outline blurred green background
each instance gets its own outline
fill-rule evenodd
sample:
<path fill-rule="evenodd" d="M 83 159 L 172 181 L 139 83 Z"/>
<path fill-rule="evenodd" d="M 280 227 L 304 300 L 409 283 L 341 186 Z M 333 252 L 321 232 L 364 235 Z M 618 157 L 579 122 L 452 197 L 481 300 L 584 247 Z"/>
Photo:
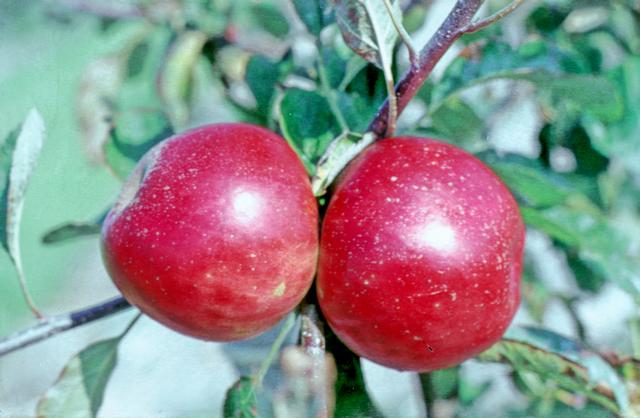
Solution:
<path fill-rule="evenodd" d="M 45 144 L 27 192 L 23 217 L 21 238 L 25 273 L 28 284 L 35 300 L 45 312 L 51 313 L 47 306 L 60 305 L 72 309 L 98 302 L 88 293 L 84 299 L 63 300 L 66 289 L 75 286 L 73 273 L 94 250 L 98 240 L 91 238 L 47 246 L 41 243 L 42 235 L 53 227 L 72 220 L 87 220 L 105 210 L 118 191 L 119 182 L 104 169 L 90 163 L 83 152 L 75 111 L 78 83 L 84 67 L 93 59 L 113 49 L 115 43 L 101 28 L 98 20 L 87 16 L 79 16 L 71 22 L 60 22 L 43 13 L 44 3 L 35 1 L 3 0 L 0 4 L 0 137 L 4 137 L 22 122 L 31 107 L 36 107 L 44 117 L 46 132 Z M 21 296 L 13 267 L 3 251 L 0 258 L 0 335 L 32 322 L 32 317 Z"/>

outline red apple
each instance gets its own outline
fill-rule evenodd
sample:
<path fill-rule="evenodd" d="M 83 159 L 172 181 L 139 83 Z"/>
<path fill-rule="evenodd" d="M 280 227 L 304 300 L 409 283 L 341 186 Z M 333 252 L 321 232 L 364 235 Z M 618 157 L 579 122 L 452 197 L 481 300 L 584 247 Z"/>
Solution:
<path fill-rule="evenodd" d="M 118 201 L 106 218 L 102 232 L 103 257 L 110 276 L 127 300 L 152 318 L 181 333 L 209 340 L 225 341 L 242 339 L 257 335 L 272 326 L 297 305 L 310 287 L 315 270 L 318 247 L 318 212 L 307 174 L 297 156 L 281 137 L 260 127 L 244 124 L 221 124 L 200 127 L 165 140 L 144 156 L 128 180 Z"/>
<path fill-rule="evenodd" d="M 382 365 L 401 370 L 428 371 L 452 366 L 483 351 L 500 338 L 512 319 L 519 303 L 519 283 L 522 267 L 524 227 L 516 201 L 497 176 L 478 159 L 456 147 L 430 139 L 407 137 L 383 139 L 368 148 L 348 166 L 338 184 L 328 207 L 322 228 L 317 288 L 320 306 L 330 326 L 342 341 L 357 354 Z"/>

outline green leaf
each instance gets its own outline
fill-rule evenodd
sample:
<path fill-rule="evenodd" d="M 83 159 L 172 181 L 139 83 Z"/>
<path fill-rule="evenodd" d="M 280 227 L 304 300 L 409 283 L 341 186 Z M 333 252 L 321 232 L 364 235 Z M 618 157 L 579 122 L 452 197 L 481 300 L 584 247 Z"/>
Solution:
<path fill-rule="evenodd" d="M 331 183 L 353 158 L 357 155 L 368 145 L 374 141 L 375 137 L 370 134 L 361 135 L 348 132 L 342 134 L 332 141 L 325 153 L 318 162 L 315 172 L 312 178 L 312 189 L 315 196 L 322 196 Z"/>
<path fill-rule="evenodd" d="M 545 416 L 555 418 L 619 418 L 619 415 L 597 404 L 590 402 L 583 406 L 578 407 L 557 402 L 556 402 L 550 407 L 548 399 L 541 398 L 533 401 L 528 409 L 529 413 L 525 415 L 526 417 L 539 416 L 541 411 L 545 411 Z M 504 418 L 514 418 L 509 416 Z"/>
<path fill-rule="evenodd" d="M 148 64 L 159 54 L 153 42 L 159 38 L 156 34 L 148 35 L 148 29 L 141 26 L 131 30 L 118 44 L 124 45 L 120 50 L 98 58 L 90 62 L 86 67 L 82 75 L 76 98 L 77 102 L 76 111 L 86 152 L 91 160 L 102 165 L 106 165 L 104 150 L 105 143 L 109 140 L 109 132 L 112 118 L 118 107 L 132 106 L 131 97 L 124 97 L 124 106 L 118 104 L 121 95 L 126 95 L 127 90 L 133 85 L 148 83 L 146 77 L 155 77 L 155 73 L 151 75 Z M 144 96 L 138 88 L 135 94 L 136 100 Z M 150 89 L 155 93 L 155 84 Z"/>
<path fill-rule="evenodd" d="M 143 41 L 139 43 L 134 46 L 126 61 L 126 74 L 127 78 L 134 78 L 140 75 L 143 71 L 145 62 L 149 54 L 150 50 L 149 43 Z"/>
<path fill-rule="evenodd" d="M 545 4 L 535 8 L 528 18 L 527 21 L 528 26 L 531 26 L 541 32 L 546 33 L 554 31 L 561 27 L 561 26 L 571 9 L 565 5 L 559 4 Z"/>
<path fill-rule="evenodd" d="M 355 132 L 364 132 L 375 115 L 377 111 L 377 105 L 363 96 L 356 92 L 349 93 L 341 92 L 337 96 L 337 102 L 339 110 L 343 117 L 350 131 Z"/>
<path fill-rule="evenodd" d="M 322 56 L 320 61 L 324 68 L 329 86 L 333 89 L 338 89 L 345 77 L 347 68 L 347 64 L 350 57 L 357 57 L 358 61 L 366 66 L 366 61 L 362 60 L 359 56 L 355 55 L 346 47 L 346 55 L 344 50 L 341 51 L 340 48 L 336 48 L 336 45 L 327 45 L 322 47 L 320 52 Z"/>
<path fill-rule="evenodd" d="M 168 126 L 168 119 L 161 109 L 163 107 L 162 100 L 158 93 L 158 82 L 161 72 L 166 61 L 168 52 L 173 38 L 173 33 L 167 27 L 159 26 L 140 42 L 145 45 L 133 59 L 136 63 L 130 60 L 128 65 L 135 68 L 121 84 L 110 123 L 108 140 L 102 144 L 103 160 L 118 178 L 125 178 L 143 153 L 144 147 L 132 151 L 130 144 L 134 146 L 149 142 L 146 149 L 161 139 L 155 136 L 161 133 L 166 134 L 169 128 L 155 129 L 153 119 L 162 119 L 161 125 Z M 126 134 L 120 132 L 125 128 Z M 166 85 L 169 81 L 161 81 Z"/>
<path fill-rule="evenodd" d="M 580 243 L 580 236 L 574 231 L 565 227 L 550 219 L 542 212 L 533 208 L 521 207 L 520 209 L 524 220 L 527 225 L 546 233 L 552 238 L 570 247 L 577 247 Z"/>
<path fill-rule="evenodd" d="M 175 130 L 182 130 L 186 125 L 189 119 L 189 106 L 188 99 L 190 95 L 194 69 L 197 63 L 207 38 L 204 33 L 196 31 L 187 31 L 180 34 L 169 50 L 162 69 L 159 83 L 161 95 L 165 103 L 169 117 Z"/>
<path fill-rule="evenodd" d="M 359 357 L 347 348 L 329 328 L 325 331 L 326 351 L 333 355 L 338 371 L 336 382 L 334 386 L 335 390 L 336 402 L 333 417 L 376 418 L 383 418 L 383 416 L 367 393 L 366 387 Z"/>
<path fill-rule="evenodd" d="M 332 10 L 329 6 L 327 0 L 293 0 L 293 4 L 298 15 L 310 33 L 318 37 L 323 28 L 332 22 L 333 16 L 329 14 Z"/>
<path fill-rule="evenodd" d="M 284 135 L 287 140 L 300 156 L 309 172 L 313 172 L 313 164 L 323 153 L 338 129 L 338 125 L 326 99 L 318 93 L 294 88 L 286 90 L 280 104 L 280 125 Z"/>
<path fill-rule="evenodd" d="M 640 54 L 640 23 L 631 9 L 620 4 L 612 4 L 611 18 L 611 27 L 618 38 L 624 41 L 629 49 L 636 55 Z"/>
<path fill-rule="evenodd" d="M 110 120 L 113 116 L 113 107 L 124 78 L 125 68 L 125 61 L 120 55 L 111 55 L 94 60 L 87 67 L 82 76 L 77 96 L 77 115 L 80 125 L 82 137 L 87 153 L 92 160 L 101 164 L 105 164 L 104 147 L 109 138 Z M 138 45 L 130 56 L 130 63 L 141 45 L 147 45 L 143 43 Z M 133 64 L 134 68 L 128 72 L 139 72 L 140 68 Z"/>
<path fill-rule="evenodd" d="M 631 244 L 630 237 L 606 220 L 597 218 L 579 210 L 567 210 L 563 208 L 556 208 L 545 211 L 547 218 L 572 230 L 581 237 L 578 249 L 578 255 L 583 262 L 633 296 L 636 300 L 640 300 L 640 266 L 637 261 L 640 256 Z"/>
<path fill-rule="evenodd" d="M 398 37 L 398 30 L 404 35 L 403 39 L 409 39 L 401 25 L 402 15 L 399 1 L 395 0 L 338 0 L 333 2 L 336 8 L 336 19 L 345 43 L 355 52 L 369 62 L 375 65 L 383 71 L 387 93 L 390 103 L 389 124 L 395 129 L 397 115 L 396 102 L 397 98 L 394 92 L 394 79 L 392 70 L 394 46 Z M 340 122 L 344 127 L 344 122 Z"/>
<path fill-rule="evenodd" d="M 371 105 L 379 105 L 387 97 L 386 82 L 383 73 L 379 71 L 372 64 L 368 64 L 354 75 L 345 74 L 346 79 L 348 75 L 353 78 L 347 83 L 342 82 L 341 85 L 345 85 L 347 93 L 352 94 L 356 93 L 370 101 Z M 361 61 L 363 60 L 358 57 Z"/>
<path fill-rule="evenodd" d="M 256 100 L 257 110 L 261 115 L 268 116 L 277 83 L 280 77 L 280 73 L 281 63 L 273 61 L 261 55 L 254 55 L 248 61 L 246 69 L 246 81 Z"/>
<path fill-rule="evenodd" d="M 573 208 L 561 206 L 551 208 L 539 211 L 532 209 L 522 209 L 523 216 L 528 224 L 547 233 L 553 238 L 565 245 L 576 249 L 579 259 L 595 271 L 631 295 L 636 301 L 640 303 L 640 265 L 637 261 L 640 257 L 637 245 L 632 245 L 632 238 L 623 231 L 606 219 L 587 212 L 584 208 Z"/>
<path fill-rule="evenodd" d="M 485 125 L 483 120 L 478 116 L 474 109 L 461 99 L 457 97 L 452 97 L 447 100 L 430 114 L 431 122 L 429 128 L 429 134 L 436 137 L 445 138 L 465 149 L 469 149 L 481 141 L 483 130 Z"/>
<path fill-rule="evenodd" d="M 430 372 L 430 376 L 434 398 L 437 399 L 448 399 L 457 397 L 460 383 L 460 366 Z"/>
<path fill-rule="evenodd" d="M 232 100 L 225 95 L 225 86 L 218 73 L 211 70 L 211 62 L 201 54 L 194 69 L 192 84 L 192 92 L 189 99 L 190 113 L 190 117 L 189 126 L 196 126 L 214 123 L 233 121 L 243 121 L 249 123 L 260 124 L 264 124 L 264 121 L 256 117 L 255 112 L 248 110 Z M 245 64 L 242 64 L 243 72 Z"/>
<path fill-rule="evenodd" d="M 346 44 L 355 52 L 366 60 L 383 69 L 390 68 L 393 51 L 398 35 L 387 9 L 382 0 L 335 0 L 335 6 L 336 20 Z M 402 22 L 402 14 L 398 1 L 390 0 L 396 21 Z"/>
<path fill-rule="evenodd" d="M 49 231 L 42 237 L 42 242 L 45 244 L 51 244 L 71 240 L 79 237 L 99 234 L 101 230 L 101 224 L 93 222 L 71 222 L 73 223 L 68 223 Z"/>
<path fill-rule="evenodd" d="M 570 53 L 541 40 L 537 40 L 522 45 L 515 50 L 506 43 L 496 42 L 487 43 L 480 52 L 482 59 L 476 60 L 459 57 L 448 67 L 442 79 L 434 88 L 431 95 L 432 112 L 442 105 L 446 98 L 463 90 L 478 84 L 497 79 L 509 79 L 526 81 L 532 83 L 553 102 L 567 102 L 572 104 L 576 112 L 584 112 L 614 121 L 622 116 L 623 108 L 621 98 L 613 84 L 605 77 L 588 74 L 573 74 L 566 72 L 567 62 L 573 59 Z"/>
<path fill-rule="evenodd" d="M 470 406 L 490 389 L 492 383 L 491 381 L 487 381 L 479 384 L 468 380 L 469 379 L 460 379 L 459 383 L 458 394 L 458 398 L 460 403 L 465 406 Z"/>
<path fill-rule="evenodd" d="M 403 24 L 408 32 L 411 33 L 415 32 L 424 26 L 429 8 L 429 5 L 425 4 L 417 3 L 412 3 L 410 8 L 405 13 L 403 20 Z"/>
<path fill-rule="evenodd" d="M 32 108 L 19 129 L 10 133 L 0 145 L 0 187 L 2 187 L 2 206 L 0 210 L 0 239 L 3 247 L 9 255 L 16 269 L 22 288 L 26 289 L 20 246 L 20 226 L 26 190 L 45 138 L 45 128 L 43 119 L 37 109 Z M 25 295 L 29 301 L 29 296 Z"/>
<path fill-rule="evenodd" d="M 621 66 L 610 72 L 609 78 L 615 85 L 622 96 L 625 110 L 621 120 L 613 121 L 596 114 L 585 114 L 582 118 L 582 123 L 591 140 L 592 146 L 601 153 L 607 157 L 619 159 L 629 171 L 637 175 L 640 175 L 640 142 L 637 138 L 640 138 L 640 57 L 630 55 Z"/>
<path fill-rule="evenodd" d="M 34 108 L 29 113 L 21 127 L 20 131 L 14 143 L 10 137 L 2 144 L 3 151 L 11 155 L 8 181 L 5 185 L 6 202 L 2 212 L 6 219 L 6 233 L 2 237 L 2 243 L 15 261 L 20 259 L 19 242 L 19 228 L 26 190 L 45 139 L 45 128 L 43 119 L 39 112 Z"/>
<path fill-rule="evenodd" d="M 127 112 L 119 114 L 113 122 L 114 125 L 110 133 L 110 141 L 105 144 L 105 156 L 109 166 L 119 178 L 123 179 L 127 177 L 139 159 L 156 144 L 172 135 L 173 131 L 167 117 L 161 112 L 133 109 Z"/>
<path fill-rule="evenodd" d="M 271 34 L 277 37 L 284 37 L 289 31 L 289 23 L 282 13 L 275 5 L 264 2 L 258 2 L 251 4 L 249 11 L 253 20 L 262 28 Z"/>
<path fill-rule="evenodd" d="M 549 91 L 554 101 L 567 101 L 578 107 L 580 112 L 588 113 L 606 121 L 614 121 L 623 116 L 623 104 L 620 96 L 612 83 L 604 77 L 589 75 L 567 75 L 559 77 L 551 77 L 547 74 L 539 73 L 527 76 L 519 77 L 519 79 L 527 80 L 535 84 L 539 88 Z"/>
<path fill-rule="evenodd" d="M 510 364 L 517 371 L 533 373 L 544 380 L 553 379 L 559 387 L 584 395 L 615 413 L 626 414 L 630 413 L 629 398 L 625 387 L 621 379 L 609 364 L 596 354 L 585 349 L 580 344 L 547 330 L 531 327 L 514 327 L 509 330 L 504 339 L 479 356 L 480 361 L 502 362 Z"/>
<path fill-rule="evenodd" d="M 554 296 L 539 276 L 538 271 L 534 266 L 532 262 L 529 258 L 525 257 L 524 266 L 521 283 L 521 293 L 522 299 L 527 311 L 536 323 L 543 324 L 545 314 L 549 304 L 553 299 Z"/>
<path fill-rule="evenodd" d="M 42 242 L 45 244 L 52 244 L 70 240 L 84 236 L 99 234 L 101 230 L 102 224 L 109 210 L 106 210 L 94 220 L 82 222 L 70 222 L 50 230 L 42 237 Z"/>
<path fill-rule="evenodd" d="M 257 401 L 255 384 L 253 378 L 247 376 L 243 376 L 228 390 L 226 396 L 223 407 L 223 414 L 224 418 L 257 418 Z"/>
<path fill-rule="evenodd" d="M 589 267 L 585 262 L 581 260 L 579 256 L 573 252 L 569 251 L 567 254 L 567 262 L 575 277 L 576 282 L 581 289 L 595 294 L 600 291 L 600 290 L 606 281 L 605 277 L 598 271 Z"/>
<path fill-rule="evenodd" d="M 577 192 L 564 177 L 545 168 L 537 161 L 513 154 L 507 154 L 499 157 L 495 152 L 484 152 L 477 155 L 496 172 L 516 196 L 523 202 L 530 206 L 539 207 L 546 207 L 561 204 L 571 195 Z"/>
<path fill-rule="evenodd" d="M 595 200 L 601 200 L 594 177 L 606 170 L 610 161 L 592 147 L 589 137 L 585 131 L 579 124 L 580 115 L 575 116 L 575 110 L 568 110 L 565 114 L 565 106 L 556 106 L 553 123 L 545 126 L 540 133 L 539 138 L 543 150 L 548 150 L 541 158 L 548 159 L 553 149 L 558 146 L 569 148 L 575 158 L 576 166 L 572 173 L 563 175 L 568 179 L 579 177 L 584 186 L 589 183 L 589 188 L 582 188 L 584 192 Z"/>
<path fill-rule="evenodd" d="M 547 73 L 557 75 L 563 73 L 561 62 L 564 53 L 556 47 L 548 44 L 541 40 L 524 43 L 518 49 L 514 49 L 508 44 L 501 42 L 489 42 L 478 53 L 482 59 L 472 59 L 461 56 L 456 59 L 448 66 L 439 83 L 433 87 L 431 98 L 431 103 L 436 104 L 442 102 L 447 97 L 461 90 L 483 82 L 505 77 L 519 77 L 528 75 L 534 72 L 543 71 Z"/>
<path fill-rule="evenodd" d="M 109 123 L 108 136 L 107 140 L 94 145 L 101 146 L 100 157 L 118 178 L 126 178 L 138 159 L 156 143 L 173 133 L 168 117 L 161 110 L 163 102 L 158 94 L 156 83 L 165 64 L 173 35 L 168 28 L 158 27 L 140 43 L 145 45 L 142 49 L 136 48 L 139 52 L 129 60 L 129 72 L 129 76 L 121 82 L 111 119 Z M 161 83 L 164 87 L 165 98 L 171 100 L 175 99 L 174 118 L 180 119 L 181 100 L 176 90 L 170 90 L 181 82 L 178 69 L 168 71 L 165 65 Z M 177 57 L 169 61 L 177 62 Z"/>
<path fill-rule="evenodd" d="M 168 27 L 159 26 L 140 42 L 145 45 L 142 49 L 138 49 L 139 53 L 132 57 L 128 65 L 134 69 L 122 82 L 115 105 L 118 112 L 133 108 L 161 108 L 162 100 L 158 94 L 157 83 L 159 77 L 174 35 Z"/>
<path fill-rule="evenodd" d="M 347 87 L 363 69 L 365 69 L 368 63 L 360 57 L 356 55 L 352 55 L 346 62 L 343 74 L 343 77 L 338 86 L 338 90 L 345 90 Z"/>
<path fill-rule="evenodd" d="M 188 1 L 181 4 L 181 8 L 183 12 L 187 27 L 195 28 L 206 33 L 211 37 L 219 36 L 223 34 L 228 24 L 227 17 L 229 13 L 229 9 L 233 6 L 232 2 L 223 1 L 196 0 L 198 1 Z"/>
<path fill-rule="evenodd" d="M 70 359 L 54 384 L 43 396 L 38 403 L 37 410 L 38 417 L 64 417 L 85 418 L 96 417 L 103 400 L 104 391 L 117 362 L 117 350 L 121 337 L 117 337 L 92 344 Z"/>

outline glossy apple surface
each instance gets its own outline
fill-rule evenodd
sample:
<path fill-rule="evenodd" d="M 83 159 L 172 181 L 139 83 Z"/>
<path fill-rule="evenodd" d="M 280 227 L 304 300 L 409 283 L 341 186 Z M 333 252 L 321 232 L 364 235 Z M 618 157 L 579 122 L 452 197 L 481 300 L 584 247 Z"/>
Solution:
<path fill-rule="evenodd" d="M 455 365 L 487 348 L 500 338 L 512 319 L 519 303 L 519 283 L 522 267 L 524 228 L 517 204 L 508 190 L 493 172 L 475 157 L 451 145 L 424 138 L 400 137 L 381 140 L 368 148 L 350 164 L 339 181 L 326 213 L 322 230 L 317 289 L 320 306 L 330 326 L 344 343 L 357 354 L 380 364 L 400 370 L 429 371 Z"/>
<path fill-rule="evenodd" d="M 140 162 L 127 182 L 118 201 L 105 220 L 102 232 L 103 259 L 113 281 L 128 301 L 156 320 L 182 333 L 208 340 L 227 341 L 248 338 L 268 329 L 298 304 L 310 286 L 314 274 L 318 249 L 318 212 L 307 175 L 297 156 L 280 136 L 259 127 L 243 124 L 222 124 L 204 126 L 170 138 L 151 150 Z"/>

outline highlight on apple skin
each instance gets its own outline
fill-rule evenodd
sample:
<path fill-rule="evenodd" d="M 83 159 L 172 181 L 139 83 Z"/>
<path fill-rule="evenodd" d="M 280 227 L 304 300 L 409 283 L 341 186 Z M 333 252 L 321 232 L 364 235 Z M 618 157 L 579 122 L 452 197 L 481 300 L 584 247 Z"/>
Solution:
<path fill-rule="evenodd" d="M 430 371 L 455 365 L 479 353 L 499 340 L 511 321 L 518 307 L 525 229 L 516 202 L 507 188 L 484 163 L 457 147 L 430 139 L 411 137 L 386 138 L 370 146 L 349 165 L 339 180 L 324 219 L 321 236 L 317 289 L 320 306 L 331 328 L 346 345 L 357 354 L 382 365 L 401 370 Z"/>
<path fill-rule="evenodd" d="M 247 124 L 216 124 L 197 128 L 165 140 L 145 155 L 127 181 L 117 202 L 107 216 L 102 229 L 102 254 L 107 269 L 115 284 L 129 302 L 154 319 L 179 332 L 206 340 L 229 341 L 248 338 L 261 333 L 275 324 L 301 301 L 311 285 L 315 271 L 318 249 L 318 211 L 307 174 L 298 157 L 283 138 L 263 128 Z"/>

